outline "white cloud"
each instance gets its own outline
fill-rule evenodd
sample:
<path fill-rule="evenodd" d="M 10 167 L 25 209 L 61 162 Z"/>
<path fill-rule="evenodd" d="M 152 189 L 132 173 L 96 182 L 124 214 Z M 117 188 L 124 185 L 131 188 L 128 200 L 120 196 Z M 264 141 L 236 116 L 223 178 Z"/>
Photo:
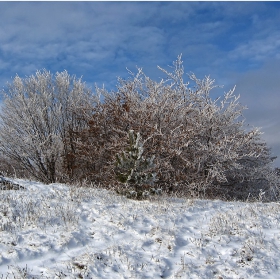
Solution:
<path fill-rule="evenodd" d="M 280 60 L 270 59 L 259 69 L 250 71 L 246 73 L 233 75 L 232 77 L 236 84 L 237 84 L 236 93 L 241 95 L 241 101 L 243 104 L 248 106 L 248 110 L 245 111 L 244 114 L 248 123 L 257 127 L 261 127 L 264 133 L 263 138 L 268 144 L 272 148 L 272 152 L 279 157 L 276 162 L 276 166 L 280 166 L 280 93 L 279 95 L 280 83 L 279 75 L 280 71 Z"/>
<path fill-rule="evenodd" d="M 263 38 L 259 39 L 253 39 L 243 44 L 240 44 L 235 50 L 230 53 L 230 58 L 233 59 L 251 59 L 255 60 L 260 61 L 266 60 L 267 58 L 272 57 L 280 58 L 280 35 L 278 31 L 277 33 L 271 34 L 267 34 L 267 36 Z"/>

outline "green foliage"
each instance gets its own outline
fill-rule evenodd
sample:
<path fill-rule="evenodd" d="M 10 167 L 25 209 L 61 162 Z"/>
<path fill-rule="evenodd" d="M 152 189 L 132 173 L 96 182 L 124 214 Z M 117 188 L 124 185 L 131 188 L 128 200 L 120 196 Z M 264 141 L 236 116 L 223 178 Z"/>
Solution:
<path fill-rule="evenodd" d="M 136 194 L 136 198 L 140 194 L 143 196 L 150 193 L 148 188 L 153 185 L 156 180 L 156 173 L 152 172 L 155 166 L 153 162 L 154 156 L 146 159 L 143 155 L 144 150 L 143 145 L 139 131 L 137 134 L 131 129 L 128 134 L 128 147 L 125 152 L 116 155 L 116 169 L 115 167 L 116 178 L 118 181 L 126 186 L 134 187 Z"/>

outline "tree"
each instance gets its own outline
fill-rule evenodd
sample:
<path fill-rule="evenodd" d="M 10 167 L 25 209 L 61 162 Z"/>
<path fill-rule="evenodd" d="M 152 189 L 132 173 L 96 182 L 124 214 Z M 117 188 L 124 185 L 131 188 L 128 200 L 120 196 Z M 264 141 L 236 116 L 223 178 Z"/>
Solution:
<path fill-rule="evenodd" d="M 200 80 L 193 74 L 189 75 L 190 82 L 185 83 L 183 62 L 180 55 L 174 63 L 172 73 L 159 67 L 167 77 L 158 82 L 152 80 L 143 73 L 142 69 L 138 69 L 137 74 L 129 73 L 133 76 L 128 80 L 119 79 L 117 90 L 109 92 L 104 89 L 97 89 L 98 95 L 102 96 L 102 100 L 96 108 L 87 128 L 78 136 L 79 142 L 77 157 L 83 158 L 83 164 L 89 166 L 87 176 L 103 181 L 107 184 L 114 183 L 113 173 L 116 154 L 121 153 L 125 148 L 125 138 L 129 130 L 139 131 L 145 143 L 144 157 L 148 158 L 153 156 L 158 179 L 156 185 L 186 193 L 194 191 L 201 194 L 211 196 L 223 195 L 229 198 L 245 198 L 249 195 L 257 197 L 261 189 L 268 194 L 277 195 L 279 183 L 273 174 L 271 164 L 270 150 L 261 138 L 261 132 L 255 128 L 249 129 L 245 128 L 242 112 L 246 108 L 239 103 L 239 96 L 234 95 L 234 88 L 220 98 L 213 100 L 210 95 L 215 86 L 214 81 L 208 77 Z"/>
<path fill-rule="evenodd" d="M 0 151 L 9 162 L 16 162 L 36 178 L 45 182 L 53 182 L 57 180 L 86 179 L 108 186 L 116 183 L 115 171 L 128 175 L 127 182 L 145 178 L 145 171 L 139 178 L 133 177 L 134 171 L 129 164 L 135 164 L 144 169 L 145 159 L 150 159 L 157 176 L 156 187 L 179 191 L 185 193 L 193 192 L 214 197 L 223 195 L 228 198 L 246 198 L 250 196 L 258 197 L 260 192 L 276 197 L 279 193 L 279 177 L 271 167 L 272 160 L 269 149 L 262 139 L 260 130 L 255 128 L 245 128 L 242 112 L 246 108 L 239 103 L 239 97 L 234 94 L 234 89 L 214 101 L 211 97 L 212 89 L 216 87 L 213 80 L 208 77 L 200 80 L 193 74 L 189 75 L 190 82 L 184 82 L 184 68 L 180 55 L 173 65 L 172 73 L 159 67 L 167 77 L 158 82 L 150 79 L 140 69 L 127 80 L 119 79 L 116 90 L 109 92 L 104 88 L 96 88 L 96 94 L 92 93 L 81 80 L 69 75 L 66 71 L 52 75 L 46 70 L 24 79 L 17 76 L 4 92 L 4 100 L 0 117 Z M 127 133 L 132 130 L 139 133 L 130 144 L 130 151 L 126 154 L 122 154 L 127 148 Z M 141 150 L 133 141 L 139 142 L 140 137 L 145 149 Z M 115 164 L 117 154 L 119 161 L 119 171 Z M 137 155 L 138 160 L 133 159 Z"/>
<path fill-rule="evenodd" d="M 143 147 L 143 143 L 141 139 L 140 133 L 135 134 L 133 130 L 128 131 L 129 146 L 126 151 L 116 155 L 116 166 L 115 171 L 117 180 L 122 183 L 124 183 L 127 187 L 131 186 L 134 187 L 136 195 L 142 195 L 146 193 L 148 194 L 152 185 L 153 185 L 156 180 L 156 173 L 151 171 L 154 167 L 154 162 L 153 164 L 154 157 L 148 158 L 143 157 L 143 153 L 144 149 Z"/>
<path fill-rule="evenodd" d="M 45 70 L 41 71 L 37 71 L 36 74 L 26 78 L 15 77 L 12 83 L 8 84 L 7 89 L 2 91 L 4 98 L 0 115 L 0 151 L 6 156 L 17 162 L 34 177 L 44 182 L 50 183 L 64 177 L 63 171 L 63 165 L 69 173 L 74 163 L 67 158 L 68 153 L 75 147 L 71 144 L 74 142 L 72 131 L 81 129 L 85 124 L 83 121 L 86 115 L 91 115 L 90 109 L 93 107 L 93 98 L 91 90 L 86 87 L 82 80 L 69 75 L 66 71 L 58 73 L 54 76 L 48 71 Z M 79 117 L 82 113 L 83 119 Z"/>

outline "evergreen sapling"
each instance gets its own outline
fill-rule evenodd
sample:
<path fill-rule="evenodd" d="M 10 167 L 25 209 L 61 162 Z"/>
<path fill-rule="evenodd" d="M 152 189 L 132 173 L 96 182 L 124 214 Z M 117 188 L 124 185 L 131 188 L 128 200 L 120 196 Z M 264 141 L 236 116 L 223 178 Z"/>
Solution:
<path fill-rule="evenodd" d="M 139 198 L 147 196 L 151 193 L 157 193 L 161 190 L 156 190 L 152 187 L 156 179 L 156 173 L 152 171 L 155 166 L 154 162 L 154 156 L 146 159 L 143 155 L 144 150 L 143 147 L 143 143 L 139 132 L 135 133 L 133 129 L 128 132 L 128 142 L 129 146 L 126 151 L 116 155 L 116 167 L 115 171 L 117 180 L 125 185 L 126 189 L 131 187 L 135 190 L 129 192 L 131 196 L 135 196 Z"/>

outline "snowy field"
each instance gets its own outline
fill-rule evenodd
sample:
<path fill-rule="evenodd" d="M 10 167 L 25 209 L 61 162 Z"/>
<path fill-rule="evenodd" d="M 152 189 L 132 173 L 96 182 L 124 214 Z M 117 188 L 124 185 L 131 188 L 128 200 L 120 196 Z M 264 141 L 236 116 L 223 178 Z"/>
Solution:
<path fill-rule="evenodd" d="M 182 199 L 161 197 L 151 201 L 133 201 L 102 189 L 69 187 L 61 184 L 53 184 L 49 185 L 17 179 L 15 182 L 25 187 L 25 190 L 0 190 L 0 278 L 219 278 L 280 278 L 280 203 L 248 203 Z"/>

